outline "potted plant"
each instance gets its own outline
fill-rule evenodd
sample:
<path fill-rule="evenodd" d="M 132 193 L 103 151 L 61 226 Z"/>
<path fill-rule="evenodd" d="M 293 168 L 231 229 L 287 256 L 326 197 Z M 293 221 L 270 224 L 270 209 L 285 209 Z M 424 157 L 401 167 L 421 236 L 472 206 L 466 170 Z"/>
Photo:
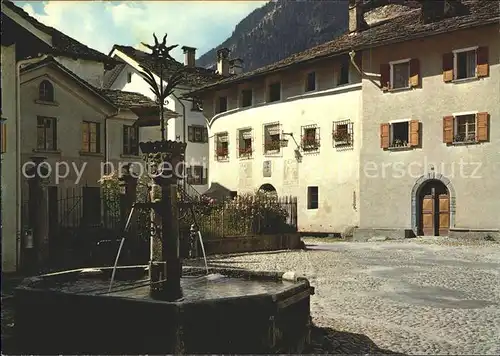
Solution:
<path fill-rule="evenodd" d="M 272 151 L 279 150 L 280 148 L 280 141 L 274 140 L 270 140 L 265 143 L 265 147 L 266 151 Z"/>
<path fill-rule="evenodd" d="M 338 130 L 333 132 L 333 140 L 338 144 L 349 144 L 350 142 L 350 135 L 348 132 L 344 131 L 338 131 Z"/>

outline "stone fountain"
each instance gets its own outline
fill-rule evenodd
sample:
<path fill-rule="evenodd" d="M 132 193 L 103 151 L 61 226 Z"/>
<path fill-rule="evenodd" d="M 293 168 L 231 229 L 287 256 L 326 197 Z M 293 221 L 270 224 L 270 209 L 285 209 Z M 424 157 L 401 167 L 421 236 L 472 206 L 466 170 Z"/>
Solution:
<path fill-rule="evenodd" d="M 151 216 L 150 262 L 148 266 L 119 266 L 114 272 L 112 267 L 75 269 L 28 278 L 17 288 L 15 295 L 15 337 L 20 352 L 30 354 L 179 354 L 302 353 L 309 342 L 310 316 L 310 296 L 314 291 L 307 279 L 295 277 L 293 273 L 255 272 L 245 270 L 212 268 L 209 276 L 203 268 L 182 266 L 179 250 L 178 206 L 186 203 L 177 198 L 177 181 L 180 177 L 174 168 L 184 161 L 186 143 L 164 140 L 163 103 L 173 88 L 169 83 L 164 90 L 161 74 L 161 85 L 153 87 L 159 99 L 162 141 L 141 143 L 140 147 L 149 165 L 153 167 L 149 202 L 134 204 L 134 209 L 150 209 Z M 166 47 L 164 42 L 149 46 L 160 64 L 170 57 L 167 51 L 176 46 Z M 126 184 L 136 184 L 130 179 L 121 179 Z M 114 284 L 108 289 L 113 274 Z M 129 193 L 135 189 L 123 189 Z"/>

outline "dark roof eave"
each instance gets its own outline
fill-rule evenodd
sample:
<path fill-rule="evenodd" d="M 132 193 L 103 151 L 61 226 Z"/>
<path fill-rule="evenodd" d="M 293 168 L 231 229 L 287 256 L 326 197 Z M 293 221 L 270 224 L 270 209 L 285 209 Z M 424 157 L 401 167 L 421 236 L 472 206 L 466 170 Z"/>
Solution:
<path fill-rule="evenodd" d="M 437 30 L 431 33 L 426 32 L 418 33 L 404 37 L 397 38 L 379 42 L 354 46 L 350 47 L 348 50 L 344 49 L 340 51 L 330 52 L 326 54 L 316 56 L 312 58 L 301 60 L 272 69 L 244 77 L 236 78 L 234 80 L 218 84 L 218 83 L 203 87 L 185 94 L 184 97 L 193 97 L 205 92 L 224 89 L 233 85 L 241 83 L 248 80 L 254 79 L 274 73 L 285 70 L 291 67 L 301 64 L 314 62 L 314 61 L 342 55 L 348 53 L 353 50 L 363 50 L 375 48 L 397 43 L 405 42 L 411 40 L 438 35 L 445 33 L 452 32 L 495 24 L 498 24 L 500 18 L 496 18 L 488 19 L 478 23 L 467 24 L 464 26 L 456 28 L 451 31 L 447 30 L 448 29 Z"/>

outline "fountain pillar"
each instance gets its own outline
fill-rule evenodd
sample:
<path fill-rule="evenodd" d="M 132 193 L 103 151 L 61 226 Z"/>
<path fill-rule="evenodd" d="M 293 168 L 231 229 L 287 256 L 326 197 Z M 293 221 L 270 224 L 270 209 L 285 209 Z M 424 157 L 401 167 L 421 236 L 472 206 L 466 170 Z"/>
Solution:
<path fill-rule="evenodd" d="M 180 257 L 177 194 L 177 180 L 182 178 L 179 168 L 184 158 L 186 143 L 171 141 L 144 142 L 140 144 L 149 166 L 152 179 L 150 193 L 152 207 L 151 212 L 151 233 L 149 274 L 150 278 L 150 294 L 153 299 L 172 301 L 181 297 L 182 293 L 180 285 L 180 280 L 182 272 L 182 263 Z"/>

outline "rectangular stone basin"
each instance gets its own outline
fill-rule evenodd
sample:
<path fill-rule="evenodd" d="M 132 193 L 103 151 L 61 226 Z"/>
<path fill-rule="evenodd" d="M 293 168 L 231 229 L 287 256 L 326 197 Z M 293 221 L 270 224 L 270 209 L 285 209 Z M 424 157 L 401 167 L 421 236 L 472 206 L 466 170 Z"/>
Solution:
<path fill-rule="evenodd" d="M 183 298 L 174 302 L 157 301 L 149 297 L 149 284 L 145 265 L 118 268 L 111 293 L 108 293 L 111 268 L 72 270 L 25 279 L 15 292 L 15 340 L 20 352 L 32 354 L 187 354 L 298 353 L 302 352 L 309 342 L 310 312 L 310 296 L 314 291 L 305 278 L 284 280 L 281 273 L 254 272 L 226 269 L 212 269 L 209 277 L 198 268 L 184 268 L 182 282 Z"/>

